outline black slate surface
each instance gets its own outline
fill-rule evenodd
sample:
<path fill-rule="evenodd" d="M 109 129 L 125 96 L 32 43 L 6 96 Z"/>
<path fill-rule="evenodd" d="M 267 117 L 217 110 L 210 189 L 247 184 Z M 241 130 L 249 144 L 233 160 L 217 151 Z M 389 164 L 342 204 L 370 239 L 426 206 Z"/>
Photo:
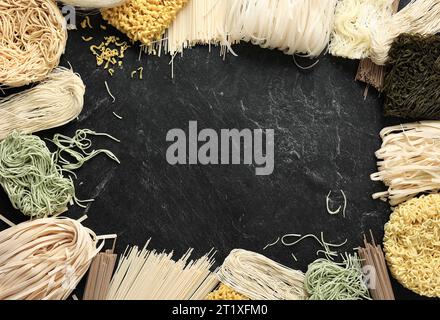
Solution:
<path fill-rule="evenodd" d="M 175 76 L 172 80 L 168 57 L 143 56 L 138 61 L 139 47 L 135 45 L 127 51 L 122 69 L 117 69 L 113 78 L 95 64 L 95 60 L 88 49 L 91 44 L 99 44 L 105 35 L 123 36 L 110 26 L 106 32 L 99 28 L 100 17 L 92 16 L 94 30 L 71 31 L 62 64 L 67 67 L 69 62 L 82 77 L 87 86 L 84 110 L 78 120 L 64 127 L 40 134 L 44 138 L 56 132 L 71 135 L 79 128 L 88 128 L 113 135 L 122 140 L 120 144 L 101 138 L 94 139 L 94 147 L 111 149 L 121 159 L 121 166 L 104 157 L 94 159 L 78 171 L 77 194 L 79 198 L 97 198 L 85 211 L 73 206 L 67 215 L 76 218 L 87 212 L 89 219 L 84 223 L 99 234 L 118 233 L 117 250 L 121 254 L 127 245 L 142 245 L 152 237 L 151 248 L 173 250 L 180 256 L 190 247 L 195 248 L 195 258 L 215 247 L 217 260 L 220 264 L 232 248 L 241 248 L 256 251 L 291 267 L 305 271 L 309 263 L 316 259 L 317 244 L 309 239 L 291 249 L 280 245 L 262 251 L 265 246 L 286 233 L 317 234 L 324 232 L 326 241 L 337 243 L 349 240 L 340 251 L 350 251 L 361 244 L 363 234 L 371 229 L 378 240 L 383 237 L 383 226 L 390 214 L 389 205 L 371 199 L 371 194 L 384 189 L 383 185 L 371 182 L 368 176 L 376 170 L 374 152 L 380 147 L 379 130 L 397 120 L 383 118 L 381 109 L 382 101 L 372 89 L 367 99 L 363 100 L 364 85 L 353 81 L 359 62 L 324 56 L 312 70 L 304 71 L 296 67 L 291 56 L 250 45 L 236 46 L 238 57 L 228 56 L 223 61 L 216 47 L 210 54 L 205 46 L 185 51 L 184 57 L 175 57 Z M 170 166 L 164 158 L 169 144 L 165 139 L 167 131 L 174 128 L 187 128 L 189 120 L 198 120 L 199 129 L 262 128 L 275 129 L 275 172 L 269 177 L 256 177 L 252 167 L 242 165 L 228 166 Z M 327 215 L 325 197 L 330 190 L 334 191 L 335 206 L 342 204 L 339 189 L 344 190 L 348 198 L 347 217 Z M 0 192 L 0 211 L 17 223 L 23 218 L 13 211 L 5 194 Z M 395 283 L 397 298 L 418 298 Z M 130 78 L 131 71 L 144 66 L 144 80 Z M 104 80 L 117 100 L 114 104 L 105 89 Z M 95 40 L 85 43 L 80 36 L 93 36 Z M 114 117 L 112 111 L 122 116 L 123 121 Z M 293 261 L 292 252 L 298 257 L 298 262 Z"/>

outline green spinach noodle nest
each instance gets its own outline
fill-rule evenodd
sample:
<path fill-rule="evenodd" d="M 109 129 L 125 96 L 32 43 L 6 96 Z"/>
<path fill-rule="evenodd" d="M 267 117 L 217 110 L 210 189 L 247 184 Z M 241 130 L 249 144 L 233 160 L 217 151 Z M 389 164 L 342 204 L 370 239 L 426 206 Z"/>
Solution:
<path fill-rule="evenodd" d="M 62 170 L 55 162 L 55 155 L 50 152 L 43 140 L 36 136 L 23 134 L 16 131 L 9 135 L 6 139 L 0 142 L 0 184 L 7 194 L 14 208 L 20 210 L 23 214 L 32 218 L 40 218 L 59 214 L 67 210 L 67 205 L 75 200 L 75 190 L 72 179 L 63 177 Z"/>

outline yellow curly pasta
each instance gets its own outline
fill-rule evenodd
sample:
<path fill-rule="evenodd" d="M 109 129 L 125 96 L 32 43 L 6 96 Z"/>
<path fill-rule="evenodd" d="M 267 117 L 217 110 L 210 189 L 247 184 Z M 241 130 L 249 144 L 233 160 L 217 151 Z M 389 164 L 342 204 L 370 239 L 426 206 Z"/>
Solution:
<path fill-rule="evenodd" d="M 235 300 L 248 300 L 250 299 L 241 294 L 235 291 L 227 286 L 223 284 L 221 284 L 218 289 L 214 291 L 208 295 L 207 300 L 230 300 L 228 301 Z"/>
<path fill-rule="evenodd" d="M 393 276 L 405 287 L 421 295 L 432 297 L 440 297 L 440 194 L 432 194 L 412 199 L 398 206 L 391 215 L 390 220 L 385 226 L 384 248 L 388 265 Z"/>

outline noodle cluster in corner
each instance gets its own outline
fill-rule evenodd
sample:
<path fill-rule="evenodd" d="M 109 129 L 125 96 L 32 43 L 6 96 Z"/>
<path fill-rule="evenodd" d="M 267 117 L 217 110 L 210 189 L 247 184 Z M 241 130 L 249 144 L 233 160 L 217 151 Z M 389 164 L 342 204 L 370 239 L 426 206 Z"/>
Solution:
<path fill-rule="evenodd" d="M 53 300 L 68 300 L 84 277 L 85 281 L 84 300 L 395 300 L 390 275 L 409 290 L 426 297 L 440 297 L 440 35 L 440 0 L 413 0 L 398 10 L 399 1 L 395 0 L 28 0 L 2 0 L 0 4 L 0 91 L 0 183 L 12 206 L 27 220 L 16 225 L 0 214 L 0 220 L 10 227 L 0 232 L 0 299 Z M 154 73 L 142 66 L 127 72 L 123 65 L 126 51 L 139 50 L 139 62 L 142 54 L 154 55 L 157 60 L 164 54 L 173 66 L 176 56 L 197 45 L 219 46 L 220 57 L 240 56 L 238 43 L 247 43 L 286 54 L 295 68 L 310 69 L 310 76 L 324 54 L 346 59 L 362 60 L 356 78 L 384 92 L 383 116 L 418 121 L 386 127 L 379 133 L 383 144 L 376 154 L 378 171 L 371 175 L 371 180 L 385 185 L 387 189 L 373 194 L 371 201 L 379 199 L 389 203 L 392 213 L 384 228 L 384 240 L 376 243 L 373 237 L 353 250 L 346 248 L 347 240 L 337 245 L 324 241 L 324 229 L 320 238 L 314 235 L 286 234 L 260 251 L 268 250 L 280 242 L 296 261 L 292 265 L 283 265 L 259 252 L 232 248 L 223 262 L 216 259 L 216 247 L 198 259 L 192 248 L 178 259 L 173 251 L 149 249 L 152 239 L 143 247 L 129 246 L 123 255 L 105 247 L 105 240 L 118 238 L 115 234 L 99 236 L 85 225 L 86 215 L 76 221 L 69 216 L 69 207 L 76 205 L 92 212 L 94 199 L 80 200 L 77 196 L 78 183 L 77 176 L 87 162 L 98 157 L 106 158 L 112 166 L 125 165 L 114 151 L 95 147 L 101 137 L 114 145 L 122 143 L 112 132 L 100 132 L 93 128 L 82 128 L 69 135 L 66 124 L 75 123 L 85 108 L 88 76 L 74 72 L 75 66 L 59 66 L 68 40 L 67 26 L 60 5 L 74 6 L 85 16 L 81 29 L 69 31 L 80 33 L 98 67 L 103 67 L 105 76 L 112 77 L 117 69 L 128 76 L 126 81 L 143 80 L 144 73 Z M 291 248 L 306 239 L 315 241 L 321 246 L 306 270 L 294 267 L 298 261 Z M 330 209 L 330 191 L 326 199 L 328 219 L 345 219 L 349 211 L 346 194 L 341 190 L 345 204 L 334 211 Z M 104 81 L 107 97 L 106 103 L 117 105 L 117 97 L 111 93 L 111 83 Z M 102 17 L 102 25 L 93 27 L 88 15 L 99 12 Z M 300 66 L 296 57 L 313 59 L 309 66 Z M 86 32 L 93 30 L 101 33 L 99 42 Z M 50 130 L 51 138 L 43 139 L 44 131 Z M 179 78 L 187 75 L 175 74 L 173 67 L 171 77 Z M 114 112 L 118 122 L 125 119 Z"/>

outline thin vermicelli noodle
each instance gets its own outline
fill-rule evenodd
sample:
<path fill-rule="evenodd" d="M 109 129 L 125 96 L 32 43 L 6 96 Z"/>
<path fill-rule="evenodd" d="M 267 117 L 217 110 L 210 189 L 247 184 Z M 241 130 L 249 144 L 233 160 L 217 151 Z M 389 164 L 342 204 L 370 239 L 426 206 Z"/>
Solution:
<path fill-rule="evenodd" d="M 23 92 L 0 99 L 0 142 L 13 131 L 17 130 L 24 133 L 33 133 L 61 126 L 77 118 L 83 108 L 85 88 L 84 84 L 79 76 L 72 71 L 64 68 L 57 68 L 42 82 L 34 87 Z"/>
<path fill-rule="evenodd" d="M 372 28 L 372 33 L 371 56 L 372 61 L 378 65 L 383 65 L 387 63 L 388 59 L 388 54 L 393 42 L 399 35 L 405 33 L 426 35 L 440 33 L 440 1 L 436 0 L 412 0 L 409 4 L 397 13 L 387 18 Z"/>
<path fill-rule="evenodd" d="M 43 80 L 59 63 L 60 58 L 65 49 L 67 37 L 64 19 L 54 0 L 2 0 L 0 3 L 0 32 L 1 36 L 0 43 L 0 84 L 9 87 L 18 87 Z"/>
<path fill-rule="evenodd" d="M 307 298 L 307 294 L 304 285 L 304 274 L 300 271 L 291 269 L 280 264 L 262 255 L 250 251 L 242 250 L 233 250 L 225 260 L 218 272 L 218 277 L 221 282 L 239 293 L 253 300 L 303 300 Z"/>
<path fill-rule="evenodd" d="M 82 226 L 80 222 L 65 218 L 46 218 L 22 223 L 0 232 L 0 300 L 56 300 L 67 299 L 89 268 L 90 262 L 99 251 L 98 244 L 98 238 L 93 231 Z"/>
<path fill-rule="evenodd" d="M 440 160 L 438 156 L 440 152 L 440 121 L 423 121 L 421 122 L 404 124 L 385 128 L 381 131 L 380 135 L 383 141 L 381 149 L 376 152 L 376 156 L 378 160 L 378 172 L 371 175 L 372 181 L 381 181 L 388 187 L 387 191 L 377 193 L 372 196 L 375 199 L 389 200 L 390 204 L 394 206 L 406 201 L 421 193 L 437 192 L 440 188 Z"/>

